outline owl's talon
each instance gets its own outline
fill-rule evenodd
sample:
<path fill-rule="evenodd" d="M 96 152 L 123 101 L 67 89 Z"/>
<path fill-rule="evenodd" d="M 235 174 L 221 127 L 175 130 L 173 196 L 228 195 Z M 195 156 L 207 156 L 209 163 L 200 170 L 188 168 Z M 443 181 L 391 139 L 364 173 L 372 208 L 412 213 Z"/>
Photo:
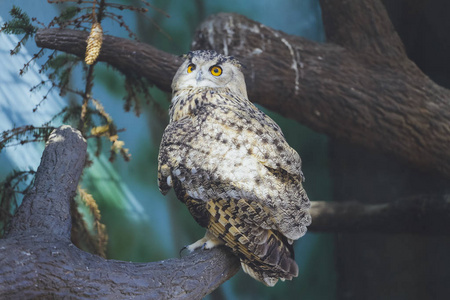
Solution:
<path fill-rule="evenodd" d="M 188 245 L 186 245 L 182 247 L 179 252 L 179 257 L 182 258 L 182 255 L 183 251 L 188 249 Z"/>

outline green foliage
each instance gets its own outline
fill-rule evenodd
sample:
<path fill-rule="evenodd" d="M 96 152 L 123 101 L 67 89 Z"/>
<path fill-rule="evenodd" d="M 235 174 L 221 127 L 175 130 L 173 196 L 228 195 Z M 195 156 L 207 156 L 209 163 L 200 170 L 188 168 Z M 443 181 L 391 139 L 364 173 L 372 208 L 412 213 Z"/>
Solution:
<path fill-rule="evenodd" d="M 27 14 L 23 12 L 19 7 L 13 6 L 9 14 L 14 18 L 9 22 L 7 22 L 3 25 L 1 30 L 8 34 L 26 34 L 30 35 L 35 33 L 38 29 L 30 23 L 30 19 Z"/>
<path fill-rule="evenodd" d="M 114 160 L 118 152 L 127 161 L 130 157 L 127 149 L 123 147 L 124 143 L 118 139 L 118 133 L 123 130 L 117 128 L 114 121 L 105 111 L 99 100 L 94 100 L 92 91 L 94 84 L 94 65 L 88 66 L 83 63 L 83 58 L 67 54 L 60 54 L 55 50 L 49 55 L 47 60 L 42 65 L 39 72 L 47 72 L 49 80 L 43 80 L 29 90 L 34 91 L 47 87 L 47 92 L 32 112 L 36 112 L 52 90 L 57 89 L 62 97 L 71 94 L 71 102 L 63 111 L 53 118 L 63 115 L 63 122 L 68 123 L 80 130 L 86 138 L 95 138 L 97 147 L 96 155 L 100 153 L 102 144 L 100 138 L 108 138 L 111 143 L 111 151 L 110 161 Z M 48 3 L 61 4 L 69 2 L 75 3 L 63 9 L 59 15 L 54 17 L 47 26 L 33 18 L 40 26 L 82 29 L 90 29 L 91 25 L 104 19 L 108 18 L 117 23 L 128 32 L 129 36 L 136 38 L 136 36 L 125 22 L 122 15 L 114 12 L 127 10 L 142 14 L 148 13 L 148 9 L 140 5 L 152 7 L 147 1 L 137 2 L 137 6 L 103 1 L 91 3 L 75 0 L 55 0 Z M 127 76 L 124 85 L 126 93 L 124 107 L 125 111 L 133 110 L 138 117 L 141 110 L 141 103 L 155 103 L 149 92 L 150 84 L 137 76 Z M 16 54 L 27 39 L 36 33 L 37 29 L 30 22 L 30 18 L 19 8 L 14 5 L 10 12 L 13 19 L 2 26 L 1 31 L 10 34 L 26 34 L 23 38 L 11 52 L 11 54 Z M 15 140 L 22 143 L 41 140 L 39 138 L 22 140 L 21 131 L 13 129 L 3 133 L 4 139 L 0 144 L 0 150 L 10 141 Z M 74 88 L 71 79 L 76 68 L 81 66 L 85 82 L 84 90 Z M 25 73 L 32 62 L 44 56 L 44 49 L 40 49 L 20 71 L 21 75 Z M 47 126 L 50 121 L 41 126 Z M 25 131 L 33 129 L 29 127 Z"/>
<path fill-rule="evenodd" d="M 58 24 L 64 24 L 64 22 L 66 22 L 74 18 L 81 10 L 79 7 L 74 6 L 70 6 L 68 7 L 62 11 L 59 17 L 55 18 L 58 22 Z"/>
<path fill-rule="evenodd" d="M 4 181 L 0 182 L 0 238 L 3 236 L 7 225 L 16 211 L 20 202 L 19 200 L 26 194 L 34 182 L 34 178 L 29 181 L 29 176 L 34 176 L 35 172 L 33 170 L 25 171 L 14 171 L 6 177 Z M 0 138 L 0 151 L 4 148 L 10 146 L 22 145 L 27 143 L 41 141 L 46 141 L 54 127 L 46 125 L 42 127 L 36 127 L 32 125 L 27 125 L 7 130 L 2 132 Z"/>
<path fill-rule="evenodd" d="M 77 92 L 70 89 L 69 85 L 72 72 L 75 67 L 83 61 L 80 58 L 73 55 L 65 54 L 56 55 L 54 58 L 48 60 L 45 67 L 53 70 L 47 75 L 53 84 L 59 88 L 61 95 L 65 95 L 69 91 L 81 95 L 83 92 Z"/>
<path fill-rule="evenodd" d="M 11 21 L 4 23 L 0 29 L 0 33 L 3 32 L 7 34 L 13 34 L 17 35 L 24 34 L 24 36 L 19 42 L 14 49 L 13 48 L 10 52 L 11 55 L 17 54 L 20 50 L 22 45 L 24 45 L 28 39 L 36 33 L 37 28 L 31 24 L 30 19 L 27 14 L 23 12 L 20 8 L 14 6 L 9 13 L 13 19 Z"/>
<path fill-rule="evenodd" d="M 2 132 L 0 142 L 0 151 L 7 146 L 14 146 L 19 144 L 21 145 L 32 142 L 42 141 L 46 141 L 54 127 L 50 126 L 39 127 L 35 127 L 32 125 L 27 125 L 7 130 Z"/>
<path fill-rule="evenodd" d="M 141 77 L 126 75 L 125 79 L 124 86 L 126 93 L 125 97 L 123 98 L 125 102 L 124 106 L 124 110 L 128 112 L 132 107 L 134 112 L 138 117 L 141 113 L 141 104 L 144 103 L 152 106 L 151 108 L 156 111 L 156 113 L 160 115 L 164 115 L 166 110 L 162 108 L 159 102 L 152 96 L 151 91 L 153 84 L 149 82 L 145 79 Z"/>
<path fill-rule="evenodd" d="M 2 238 L 12 217 L 16 211 L 19 205 L 18 195 L 25 195 L 30 189 L 34 182 L 34 177 L 35 171 L 31 170 L 27 171 L 14 171 L 6 177 L 4 181 L 0 182 L 0 238 Z M 33 176 L 33 179 L 29 181 L 29 176 Z"/>

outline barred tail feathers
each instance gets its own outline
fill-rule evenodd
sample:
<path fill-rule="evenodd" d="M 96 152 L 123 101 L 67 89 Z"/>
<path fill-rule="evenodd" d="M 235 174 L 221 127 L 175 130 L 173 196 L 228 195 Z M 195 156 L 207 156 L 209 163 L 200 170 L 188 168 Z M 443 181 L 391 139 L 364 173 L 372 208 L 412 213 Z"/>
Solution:
<path fill-rule="evenodd" d="M 211 216 L 208 226 L 208 230 L 225 242 L 225 245 L 230 248 L 240 259 L 243 270 L 252 277 L 268 286 L 273 286 L 277 283 L 278 279 L 284 280 L 286 279 L 290 280 L 294 277 L 298 277 L 298 267 L 294 259 L 294 254 L 292 246 L 282 234 L 273 230 L 262 228 L 248 222 L 244 222 L 239 218 L 240 212 L 236 210 L 242 208 L 241 204 L 239 208 L 233 201 L 221 200 L 212 200 L 207 202 L 207 209 Z"/>
<path fill-rule="evenodd" d="M 298 276 L 298 267 L 294 259 L 294 253 L 291 245 L 288 244 L 285 238 L 281 237 L 280 234 L 270 230 L 268 230 L 269 237 L 266 244 L 265 255 L 261 257 L 261 261 L 241 260 L 241 264 L 244 271 L 252 277 L 262 282 L 268 286 L 273 286 L 277 283 L 278 279 L 283 280 L 292 280 L 292 278 Z"/>

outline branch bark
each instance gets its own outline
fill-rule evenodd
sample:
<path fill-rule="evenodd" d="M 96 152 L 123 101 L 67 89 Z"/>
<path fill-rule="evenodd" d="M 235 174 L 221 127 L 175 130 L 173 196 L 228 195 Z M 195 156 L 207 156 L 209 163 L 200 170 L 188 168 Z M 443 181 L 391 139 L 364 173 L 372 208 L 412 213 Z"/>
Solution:
<path fill-rule="evenodd" d="M 52 132 L 47 143 L 46 148 L 43 154 L 41 164 L 36 174 L 35 183 L 33 188 L 25 198 L 11 222 L 6 238 L 19 235 L 47 235 L 57 238 L 70 238 L 71 219 L 70 216 L 70 203 L 75 195 L 78 182 L 84 167 L 87 146 L 86 142 L 79 132 L 74 130 L 67 126 L 64 126 Z"/>
<path fill-rule="evenodd" d="M 441 235 L 446 235 L 450 234 L 450 195 L 444 196 L 419 196 L 403 199 L 381 204 L 363 204 L 360 202 L 334 202 L 312 201 L 310 211 L 313 221 L 308 229 L 312 231 L 326 232 L 353 233 L 374 233 L 397 234 L 401 233 L 412 234 Z"/>
<path fill-rule="evenodd" d="M 249 96 L 251 100 L 332 137 L 395 155 L 422 169 L 436 170 L 450 179 L 450 91 L 437 85 L 419 70 L 415 64 L 408 59 L 401 43 L 381 3 L 377 0 L 361 1 L 349 1 L 342 5 L 329 1 L 321 1 L 325 22 L 335 22 L 334 30 L 328 34 L 331 43 L 316 43 L 300 37 L 288 35 L 236 14 L 220 14 L 209 17 L 200 27 L 193 44 L 193 49 L 212 49 L 236 56 L 244 62 Z M 145 44 L 105 35 L 99 60 L 110 64 L 126 74 L 145 77 L 164 91 L 170 91 L 171 79 L 181 62 L 180 58 Z M 73 30 L 42 29 L 37 32 L 35 39 L 38 46 L 67 52 L 84 57 L 87 33 Z M 360 30 L 346 30 L 356 25 Z M 354 37 L 345 33 L 358 32 Z"/>
<path fill-rule="evenodd" d="M 148 299 L 201 299 L 235 274 L 240 268 L 238 259 L 226 250 L 220 248 L 209 251 L 200 251 L 180 259 L 171 259 L 158 262 L 144 263 L 135 263 L 107 260 L 76 248 L 70 241 L 70 203 L 73 199 L 84 164 L 86 153 L 86 142 L 77 131 L 68 126 L 63 126 L 53 132 L 48 142 L 36 175 L 35 186 L 25 198 L 13 220 L 9 232 L 0 243 L 0 299 L 46 298 L 97 299 L 103 298 L 126 299 L 137 297 Z"/>
<path fill-rule="evenodd" d="M 114 67 L 124 74 L 134 76 L 145 78 L 162 90 L 167 92 L 171 92 L 171 81 L 177 70 L 183 61 L 181 57 L 159 50 L 150 45 L 126 39 L 108 35 L 104 35 L 102 46 L 98 61 L 103 61 Z M 38 47 L 47 48 L 65 52 L 71 54 L 84 58 L 86 47 L 86 41 L 89 33 L 84 31 L 50 28 L 38 30 L 35 37 L 35 41 Z"/>

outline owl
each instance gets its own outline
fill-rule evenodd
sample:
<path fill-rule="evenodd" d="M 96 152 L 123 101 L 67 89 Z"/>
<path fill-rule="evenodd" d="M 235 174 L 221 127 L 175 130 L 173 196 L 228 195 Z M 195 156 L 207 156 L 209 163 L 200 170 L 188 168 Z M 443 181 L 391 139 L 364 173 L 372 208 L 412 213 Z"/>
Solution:
<path fill-rule="evenodd" d="M 186 248 L 191 251 L 198 248 L 209 249 L 219 245 L 227 246 L 240 260 L 243 270 L 257 280 L 268 286 L 274 286 L 278 280 L 291 279 L 298 276 L 298 267 L 294 259 L 293 241 L 303 236 L 311 222 L 308 197 L 302 185 L 304 178 L 301 169 L 301 160 L 297 152 L 288 145 L 279 126 L 248 100 L 245 81 L 239 61 L 231 56 L 225 56 L 212 51 L 201 50 L 188 53 L 174 77 L 172 84 L 172 99 L 169 113 L 170 121 L 163 135 L 158 158 L 158 183 L 160 191 L 165 194 L 173 187 L 178 199 L 185 205 L 198 224 L 206 228 L 206 236 Z"/>

